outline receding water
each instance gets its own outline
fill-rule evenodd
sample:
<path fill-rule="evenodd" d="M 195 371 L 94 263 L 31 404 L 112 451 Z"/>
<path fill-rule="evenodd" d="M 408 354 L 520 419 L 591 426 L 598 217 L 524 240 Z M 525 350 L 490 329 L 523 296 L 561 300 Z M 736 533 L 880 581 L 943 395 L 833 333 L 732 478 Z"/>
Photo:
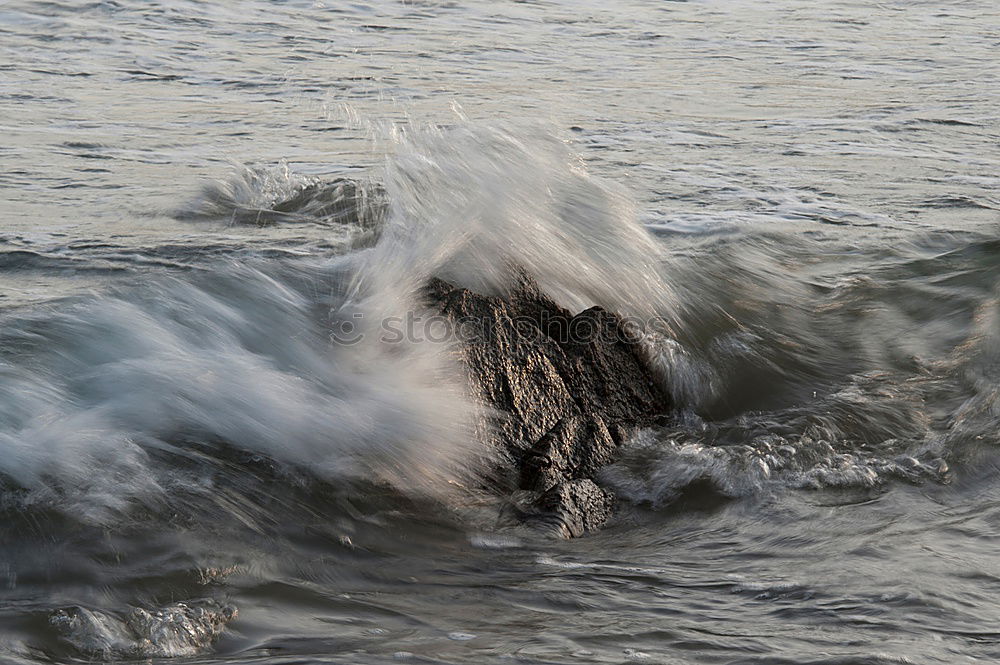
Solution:
<path fill-rule="evenodd" d="M 0 9 L 0 662 L 373 663 L 992 663 L 1000 658 L 1000 8 L 991 0 L 920 1 L 456 2 L 421 0 L 358 2 L 14 2 Z M 500 502 L 477 479 L 495 461 L 473 434 L 480 413 L 467 397 L 449 345 L 428 340 L 426 328 L 388 344 L 384 322 L 422 316 L 417 292 L 431 274 L 489 293 L 503 288 L 519 264 L 567 307 L 601 306 L 666 323 L 672 337 L 649 340 L 652 357 L 679 406 L 669 424 L 638 433 L 600 480 L 621 497 L 620 512 L 604 530 L 573 541 L 554 540 L 500 518 Z"/>

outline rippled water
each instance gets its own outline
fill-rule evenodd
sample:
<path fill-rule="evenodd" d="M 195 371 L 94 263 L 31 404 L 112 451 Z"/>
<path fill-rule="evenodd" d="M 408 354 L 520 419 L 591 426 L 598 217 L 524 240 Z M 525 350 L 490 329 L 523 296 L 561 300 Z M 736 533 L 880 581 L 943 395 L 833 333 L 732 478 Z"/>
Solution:
<path fill-rule="evenodd" d="M 863 663 L 993 661 L 1000 658 L 1000 388 L 1000 12 L 991 0 L 940 2 L 526 2 L 14 2 L 0 9 L 0 661 L 26 663 L 132 659 L 216 663 L 623 663 Z M 505 260 L 515 258 L 570 307 L 594 304 L 668 320 L 675 337 L 656 346 L 656 362 L 681 407 L 667 426 L 641 432 L 600 479 L 622 498 L 619 514 L 603 532 L 559 542 L 504 521 L 496 498 L 474 488 L 491 455 L 470 434 L 477 416 L 442 345 L 339 344 L 345 322 L 371 323 L 413 307 L 413 291 L 432 272 L 481 289 L 503 288 Z"/>

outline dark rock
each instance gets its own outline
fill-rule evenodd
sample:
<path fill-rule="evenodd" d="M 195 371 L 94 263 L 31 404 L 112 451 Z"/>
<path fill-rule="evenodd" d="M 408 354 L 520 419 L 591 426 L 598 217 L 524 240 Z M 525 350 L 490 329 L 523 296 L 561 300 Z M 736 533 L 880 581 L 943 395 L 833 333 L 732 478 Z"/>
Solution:
<path fill-rule="evenodd" d="M 358 182 L 346 179 L 309 184 L 299 189 L 285 199 L 274 204 L 271 209 L 277 222 L 281 220 L 280 215 L 303 217 L 353 225 L 365 228 L 373 228 L 380 223 L 385 213 L 384 191 L 371 186 L 367 187 Z"/>
<path fill-rule="evenodd" d="M 573 415 L 564 418 L 528 450 L 520 467 L 522 488 L 545 491 L 568 478 L 590 477 L 600 468 L 612 462 L 617 446 L 602 419 L 597 416 L 588 417 Z"/>
<path fill-rule="evenodd" d="M 287 194 L 284 198 L 268 202 L 246 202 L 237 183 L 214 183 L 206 185 L 198 199 L 174 213 L 176 217 L 183 219 L 226 218 L 233 224 L 264 226 L 298 222 L 320 223 L 350 227 L 366 232 L 366 235 L 375 236 L 385 217 L 388 204 L 384 190 L 375 185 L 347 179 L 307 184 Z"/>
<path fill-rule="evenodd" d="M 582 536 L 585 532 L 597 529 L 609 519 L 614 509 L 615 499 L 613 493 L 597 485 L 592 480 L 584 478 L 562 482 L 547 490 L 536 502 L 544 521 L 555 526 L 559 534 L 567 538 Z"/>
<path fill-rule="evenodd" d="M 523 275 L 507 298 L 484 296 L 434 278 L 427 290 L 429 301 L 451 320 L 462 347 L 473 395 L 495 414 L 480 433 L 507 455 L 511 467 L 499 470 L 498 479 L 505 491 L 520 489 L 544 494 L 540 502 L 554 515 L 566 515 L 564 532 L 575 536 L 598 525 L 608 517 L 613 499 L 589 480 L 583 484 L 568 482 L 589 479 L 601 468 L 614 460 L 618 446 L 635 429 L 668 412 L 671 402 L 645 364 L 636 344 L 636 331 L 618 316 L 596 306 L 574 316 L 547 297 L 529 277 Z"/>

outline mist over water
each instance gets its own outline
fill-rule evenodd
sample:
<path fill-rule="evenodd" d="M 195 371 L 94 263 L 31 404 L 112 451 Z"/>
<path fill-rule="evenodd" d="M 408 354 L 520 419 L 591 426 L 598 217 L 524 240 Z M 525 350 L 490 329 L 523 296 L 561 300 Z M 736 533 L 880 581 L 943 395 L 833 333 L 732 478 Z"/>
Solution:
<path fill-rule="evenodd" d="M 0 467 L 0 661 L 18 663 L 109 661 L 278 663 L 622 663 L 912 663 L 997 660 L 1000 386 L 1000 69 L 994 64 L 1000 17 L 991 3 L 728 2 L 526 3 L 140 3 L 124 2 L 0 2 Z M 521 268 L 571 311 L 598 304 L 649 325 L 642 346 L 679 406 L 666 424 L 640 432 L 598 479 L 622 498 L 618 516 L 600 533 L 558 543 L 506 520 L 484 477 L 497 459 L 474 435 L 483 415 L 468 397 L 453 343 L 384 336 L 386 321 L 429 318 L 419 292 L 431 275 L 492 295 L 510 290 Z"/>

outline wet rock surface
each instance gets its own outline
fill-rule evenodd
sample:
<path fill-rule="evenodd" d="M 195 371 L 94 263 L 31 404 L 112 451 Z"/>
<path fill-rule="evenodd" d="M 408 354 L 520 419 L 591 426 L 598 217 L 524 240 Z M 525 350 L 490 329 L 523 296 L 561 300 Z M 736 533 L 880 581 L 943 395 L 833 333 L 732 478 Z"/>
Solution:
<path fill-rule="evenodd" d="M 600 487 L 590 479 L 585 478 L 562 482 L 549 489 L 538 498 L 534 505 L 540 510 L 540 519 L 554 525 L 560 535 L 567 538 L 580 536 L 599 527 L 611 517 L 615 504 L 614 494 L 608 490 Z"/>
<path fill-rule="evenodd" d="M 494 413 L 480 434 L 499 448 L 510 464 L 497 472 L 497 481 L 503 491 L 518 491 L 518 510 L 524 518 L 556 524 L 562 536 L 576 536 L 600 526 L 611 514 L 614 496 L 592 482 L 596 471 L 615 460 L 618 447 L 637 428 L 650 423 L 669 412 L 670 400 L 649 371 L 638 346 L 638 332 L 616 314 L 594 307 L 574 315 L 548 298 L 529 277 L 523 276 L 508 297 L 487 297 L 434 278 L 427 289 L 429 302 L 450 320 L 459 340 L 473 395 Z"/>

